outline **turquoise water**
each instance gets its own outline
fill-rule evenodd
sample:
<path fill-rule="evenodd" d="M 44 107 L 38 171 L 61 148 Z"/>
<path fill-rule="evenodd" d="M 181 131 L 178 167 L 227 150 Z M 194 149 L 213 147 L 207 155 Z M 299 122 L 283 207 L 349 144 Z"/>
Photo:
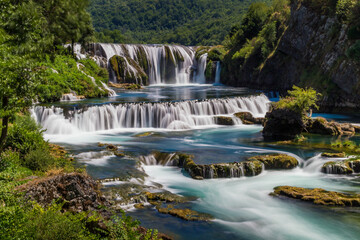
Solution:
<path fill-rule="evenodd" d="M 360 239 L 360 209 L 350 209 L 319 207 L 297 201 L 269 196 L 275 186 L 286 185 L 313 188 L 317 187 L 336 191 L 360 193 L 360 181 L 358 176 L 345 176 L 325 175 L 320 172 L 321 165 L 328 160 L 319 156 L 322 151 L 316 150 L 305 150 L 294 147 L 281 147 L 264 143 L 261 134 L 262 126 L 256 125 L 219 126 L 213 125 L 202 128 L 175 131 L 162 129 L 116 129 L 98 132 L 88 132 L 65 135 L 45 135 L 49 140 L 63 145 L 76 156 L 80 165 L 85 165 L 90 175 L 97 179 L 101 179 L 118 177 L 124 180 L 140 178 L 147 174 L 145 184 L 158 183 L 171 192 L 186 196 L 193 196 L 198 199 L 185 205 L 195 210 L 212 214 L 216 220 L 209 222 L 188 222 L 168 215 L 158 214 L 152 206 L 142 210 L 133 210 L 127 213 L 140 220 L 145 227 L 158 229 L 179 239 L 321 239 Z M 240 161 L 260 153 L 281 152 L 295 156 L 302 164 L 297 169 L 286 171 L 266 171 L 255 177 L 232 179 L 216 179 L 197 181 L 190 178 L 178 168 L 161 166 L 138 166 L 138 157 L 150 154 L 154 151 L 169 152 L 186 152 L 194 155 L 195 162 L 203 164 Z M 191 86 L 183 88 L 162 87 L 160 92 L 156 94 L 159 99 L 172 100 L 187 100 L 196 98 L 227 97 L 249 94 L 244 88 L 233 91 L 223 87 L 208 87 Z M 104 149 L 98 147 L 98 142 L 118 144 L 128 154 L 124 157 L 95 155 Z M 139 101 L 129 96 L 133 93 L 123 93 L 125 97 L 119 96 L 115 101 Z M 155 94 L 153 89 L 145 89 L 137 94 L 149 94 L 146 101 L 155 100 L 150 95 Z M 135 135 L 150 130 L 157 134 L 147 137 L 137 137 Z M 312 141 L 331 142 L 334 138 L 314 137 Z M 350 119 L 339 115 L 336 119 Z M 103 99 L 101 104 L 112 100 Z M 184 91 L 189 93 L 183 96 Z"/>

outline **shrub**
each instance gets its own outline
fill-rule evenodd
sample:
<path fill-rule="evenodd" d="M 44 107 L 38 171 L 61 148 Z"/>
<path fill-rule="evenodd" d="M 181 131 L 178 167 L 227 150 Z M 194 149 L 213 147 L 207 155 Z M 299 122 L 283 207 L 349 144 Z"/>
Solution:
<path fill-rule="evenodd" d="M 288 96 L 284 98 L 281 98 L 279 102 L 275 104 L 275 107 L 280 108 L 286 108 L 299 113 L 304 114 L 308 112 L 313 107 L 318 109 L 318 106 L 316 104 L 320 95 L 322 94 L 317 93 L 314 89 L 310 88 L 303 89 L 296 86 L 293 86 L 293 90 L 289 90 L 288 92 Z"/>
<path fill-rule="evenodd" d="M 22 116 L 16 116 L 13 125 L 10 126 L 5 146 L 6 148 L 10 148 L 19 152 L 21 156 L 24 156 L 31 151 L 40 148 L 44 149 L 47 143 L 43 138 L 41 126 L 36 123 L 31 117 L 30 115 L 24 115 Z"/>
<path fill-rule="evenodd" d="M 348 57 L 352 59 L 360 62 L 360 40 L 357 40 L 347 51 L 347 53 L 346 51 Z"/>
<path fill-rule="evenodd" d="M 349 16 L 351 16 L 352 11 L 355 6 L 356 6 L 357 0 L 339 0 L 337 1 L 336 10 L 336 14 L 340 20 L 345 21 L 345 20 L 349 20 Z"/>
<path fill-rule="evenodd" d="M 13 165 L 20 164 L 20 157 L 18 152 L 15 152 L 9 149 L 7 149 L 7 150 L 1 153 L 0 158 L 0 172 L 1 172 L 5 170 L 9 167 Z"/>
<path fill-rule="evenodd" d="M 56 167 L 56 162 L 55 158 L 51 155 L 49 149 L 46 147 L 42 148 L 38 148 L 29 152 L 29 153 L 25 155 L 22 161 L 22 165 L 34 171 L 45 171 L 51 168 L 52 167 Z"/>

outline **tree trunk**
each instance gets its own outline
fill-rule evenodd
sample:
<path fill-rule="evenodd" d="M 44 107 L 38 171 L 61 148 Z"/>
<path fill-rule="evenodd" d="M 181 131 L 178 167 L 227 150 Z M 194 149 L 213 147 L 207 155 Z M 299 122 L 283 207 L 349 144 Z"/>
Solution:
<path fill-rule="evenodd" d="M 2 124 L 0 140 L 0 152 L 1 154 L 3 150 L 5 145 L 5 141 L 7 136 L 8 130 L 8 125 L 10 117 L 11 116 L 4 116 L 2 119 Z M 2 106 L 5 110 L 6 109 L 9 103 L 9 99 L 7 97 L 3 97 L 2 102 Z"/>

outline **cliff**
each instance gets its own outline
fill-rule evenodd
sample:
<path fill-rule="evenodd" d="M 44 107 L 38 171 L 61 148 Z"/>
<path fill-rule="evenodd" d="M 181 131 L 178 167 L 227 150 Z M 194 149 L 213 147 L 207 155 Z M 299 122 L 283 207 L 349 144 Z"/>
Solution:
<path fill-rule="evenodd" d="M 225 68 L 222 79 L 226 79 L 223 83 L 235 86 L 283 92 L 289 89 L 294 85 L 305 87 L 312 87 L 323 94 L 323 99 L 320 105 L 327 110 L 330 111 L 341 107 L 360 108 L 360 62 L 349 58 L 346 52 L 355 42 L 356 38 L 352 40 L 348 38 L 349 25 L 341 21 L 337 15 L 312 7 L 310 1 L 293 0 L 291 4 L 291 14 L 287 24 L 287 28 L 279 39 L 278 43 L 274 51 L 262 62 L 259 56 L 260 50 L 256 51 L 247 59 L 243 65 L 239 67 L 235 67 L 225 61 Z"/>

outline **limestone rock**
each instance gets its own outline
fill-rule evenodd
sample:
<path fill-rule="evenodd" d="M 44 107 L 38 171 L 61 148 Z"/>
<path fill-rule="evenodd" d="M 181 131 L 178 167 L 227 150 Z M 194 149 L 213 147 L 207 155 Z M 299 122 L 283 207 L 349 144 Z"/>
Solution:
<path fill-rule="evenodd" d="M 242 123 L 247 125 L 248 124 L 260 124 L 262 125 L 265 121 L 265 119 L 263 118 L 256 118 L 249 112 L 239 112 L 234 114 L 235 116 L 236 117 L 241 119 Z"/>
<path fill-rule="evenodd" d="M 336 192 L 328 191 L 319 188 L 311 189 L 302 188 L 298 187 L 285 186 L 275 187 L 272 195 L 277 196 L 283 196 L 304 201 L 312 202 L 312 203 L 320 205 L 332 206 L 351 207 L 360 207 L 360 195 L 350 195 Z"/>

